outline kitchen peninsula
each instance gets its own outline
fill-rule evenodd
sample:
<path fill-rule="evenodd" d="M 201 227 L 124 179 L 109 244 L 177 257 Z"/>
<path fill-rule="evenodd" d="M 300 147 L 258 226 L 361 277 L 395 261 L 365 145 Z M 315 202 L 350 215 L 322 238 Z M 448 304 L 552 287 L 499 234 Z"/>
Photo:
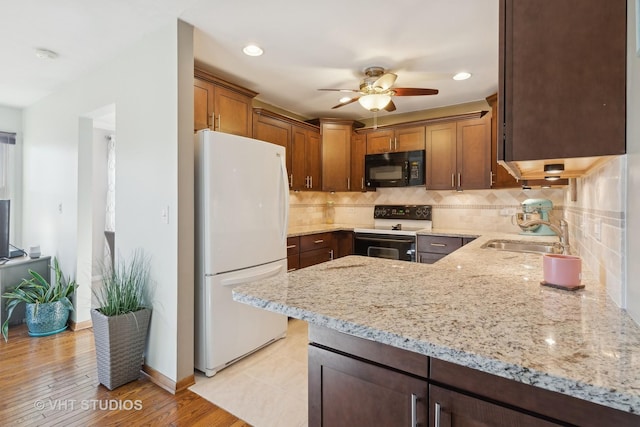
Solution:
<path fill-rule="evenodd" d="M 640 425 L 640 328 L 608 298 L 603 286 L 586 271 L 583 277 L 584 290 L 572 292 L 542 286 L 542 256 L 538 254 L 509 252 L 481 248 L 490 239 L 524 239 L 514 234 L 489 232 L 432 265 L 355 256 L 350 256 L 296 271 L 284 277 L 241 286 L 234 290 L 234 300 L 310 322 L 309 383 L 309 426 L 322 425 L 321 419 L 336 410 L 323 407 L 332 404 L 340 405 L 340 396 L 330 396 L 344 386 L 357 390 L 395 387 L 389 379 L 375 380 L 382 375 L 404 376 L 405 383 L 389 402 L 401 395 L 398 406 L 417 422 L 451 421 L 455 415 L 490 422 L 500 420 L 496 425 L 621 425 Z M 344 404 L 355 410 L 372 397 L 359 394 L 356 405 L 350 397 Z M 382 412 L 394 413 L 390 406 Z"/>

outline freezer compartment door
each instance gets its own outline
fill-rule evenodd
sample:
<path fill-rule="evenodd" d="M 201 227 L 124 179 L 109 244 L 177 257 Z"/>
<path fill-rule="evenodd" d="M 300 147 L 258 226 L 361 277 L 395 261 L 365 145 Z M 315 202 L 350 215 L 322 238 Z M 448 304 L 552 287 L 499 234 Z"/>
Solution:
<path fill-rule="evenodd" d="M 273 341 L 285 336 L 287 327 L 287 317 L 241 303 L 232 300 L 232 289 L 238 285 L 287 274 L 286 259 L 261 266 L 212 276 L 204 277 L 202 292 L 197 292 L 196 313 L 196 368 L 211 377 L 219 370 Z"/>
<path fill-rule="evenodd" d="M 202 239 L 205 273 L 215 274 L 267 263 L 286 258 L 286 236 L 288 217 L 288 184 L 285 149 L 277 145 L 253 139 L 210 131 L 199 133 L 201 146 L 198 151 L 201 163 L 201 179 L 198 196 L 199 219 L 203 225 L 203 231 L 198 230 L 198 239 Z"/>

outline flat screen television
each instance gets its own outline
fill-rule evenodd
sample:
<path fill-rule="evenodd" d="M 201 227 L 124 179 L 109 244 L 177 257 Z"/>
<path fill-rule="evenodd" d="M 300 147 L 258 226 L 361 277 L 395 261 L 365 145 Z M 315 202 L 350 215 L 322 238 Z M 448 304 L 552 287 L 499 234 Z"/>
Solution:
<path fill-rule="evenodd" d="M 9 258 L 10 252 L 9 236 L 10 218 L 9 219 L 10 211 L 10 200 L 0 200 L 0 258 Z"/>

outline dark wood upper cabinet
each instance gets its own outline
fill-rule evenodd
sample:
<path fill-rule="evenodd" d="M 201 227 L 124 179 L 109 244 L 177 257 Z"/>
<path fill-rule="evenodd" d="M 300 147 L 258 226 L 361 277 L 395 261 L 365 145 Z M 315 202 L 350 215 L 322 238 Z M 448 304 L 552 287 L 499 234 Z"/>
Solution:
<path fill-rule="evenodd" d="M 491 116 L 487 114 L 481 118 L 462 120 L 431 125 L 426 126 L 426 173 L 427 179 L 426 188 L 431 190 L 464 189 L 487 189 L 491 187 L 490 143 L 491 137 Z"/>
<path fill-rule="evenodd" d="M 498 127 L 497 123 L 498 119 L 498 98 L 497 93 L 486 98 L 486 100 L 492 109 L 491 126 L 491 168 L 492 176 L 491 187 L 496 189 L 520 187 L 522 184 L 511 175 L 503 166 L 498 163 L 497 158 L 498 143 L 502 143 L 502 133 L 498 134 Z M 498 139 L 498 135 L 500 135 L 500 139 Z"/>
<path fill-rule="evenodd" d="M 513 161 L 616 155 L 626 153 L 625 128 L 626 84 L 626 0 L 538 0 L 534 1 L 500 0 L 498 132 L 504 133 L 504 142 L 498 145 L 498 160 Z"/>
<path fill-rule="evenodd" d="M 322 149 L 322 190 L 327 191 L 349 191 L 351 187 L 350 165 L 351 145 L 351 135 L 353 131 L 353 121 L 338 121 L 321 119 L 320 126 Z"/>
<path fill-rule="evenodd" d="M 365 134 L 353 133 L 351 141 L 351 162 L 350 166 L 351 170 L 351 191 L 366 191 L 365 182 L 365 157 L 367 150 L 367 142 Z"/>
<path fill-rule="evenodd" d="M 296 190 L 313 190 L 318 191 L 322 188 L 321 165 L 321 153 L 320 135 L 318 130 L 311 130 L 298 125 L 292 125 L 291 146 L 292 158 L 291 189 Z"/>
<path fill-rule="evenodd" d="M 425 150 L 425 126 L 399 127 L 391 127 L 393 128 L 379 129 L 366 133 L 367 147 L 367 154 L 377 154 L 391 152 L 398 152 L 420 150 Z"/>
<path fill-rule="evenodd" d="M 252 136 L 252 100 L 256 93 L 247 89 L 225 81 L 202 70 L 196 68 L 194 82 L 194 131 L 208 128 L 212 130 L 250 137 Z"/>
<path fill-rule="evenodd" d="M 253 112 L 253 138 L 280 145 L 286 148 L 287 166 L 289 177 L 290 190 L 310 190 L 319 191 L 322 185 L 321 168 L 321 150 L 320 135 L 318 127 L 260 108 L 255 108 Z"/>
<path fill-rule="evenodd" d="M 255 110 L 253 114 L 253 138 L 282 146 L 286 149 L 286 163 L 289 174 L 290 188 L 292 185 L 292 161 L 291 138 L 292 131 L 291 124 L 276 117 L 264 114 L 262 110 Z"/>

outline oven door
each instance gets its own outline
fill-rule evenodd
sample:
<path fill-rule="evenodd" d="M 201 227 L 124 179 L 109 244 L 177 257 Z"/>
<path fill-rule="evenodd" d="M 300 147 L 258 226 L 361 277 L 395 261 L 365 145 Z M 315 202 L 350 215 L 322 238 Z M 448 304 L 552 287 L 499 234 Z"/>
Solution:
<path fill-rule="evenodd" d="M 359 255 L 409 261 L 415 261 L 416 247 L 416 240 L 415 236 L 386 234 L 364 233 L 355 233 L 354 240 L 354 254 Z"/>

